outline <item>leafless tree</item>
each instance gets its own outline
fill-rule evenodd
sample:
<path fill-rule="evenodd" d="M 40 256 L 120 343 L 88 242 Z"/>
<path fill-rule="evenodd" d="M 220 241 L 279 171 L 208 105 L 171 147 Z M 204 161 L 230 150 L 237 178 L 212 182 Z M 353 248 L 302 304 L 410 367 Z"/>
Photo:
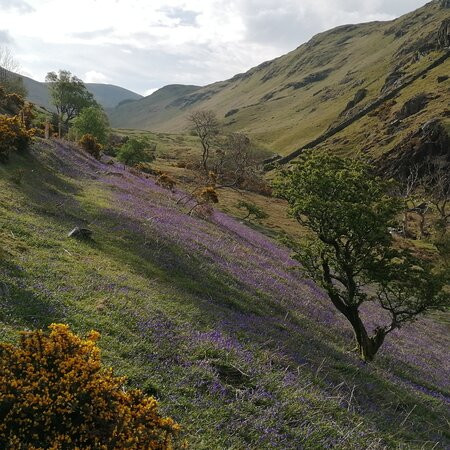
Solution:
<path fill-rule="evenodd" d="M 449 208 L 450 204 L 450 174 L 447 169 L 435 163 L 429 162 L 426 167 L 424 176 L 421 183 L 428 200 L 438 213 L 439 215 L 439 220 L 442 230 L 445 232 L 450 219 L 450 212 Z"/>
<path fill-rule="evenodd" d="M 415 197 L 414 197 L 420 184 L 419 170 L 419 166 L 414 166 L 410 168 L 408 176 L 404 181 L 399 184 L 398 191 L 398 196 L 404 199 L 405 204 L 405 208 L 403 212 L 402 227 L 402 234 L 406 237 L 410 235 L 409 228 L 409 215 L 412 209 L 407 205 L 413 203 L 413 208 L 416 206 Z"/>
<path fill-rule="evenodd" d="M 210 110 L 198 110 L 191 114 L 188 119 L 193 128 L 193 130 L 200 140 L 202 148 L 202 168 L 206 174 L 208 171 L 208 161 L 211 155 L 211 148 L 214 144 L 217 137 L 220 131 L 220 124 L 214 112 Z"/>
<path fill-rule="evenodd" d="M 0 46 L 0 85 L 4 88 L 7 93 L 17 93 L 24 97 L 26 94 L 26 90 L 23 84 L 22 78 L 16 74 L 20 72 L 20 65 L 15 59 L 9 47 L 5 46 Z"/>

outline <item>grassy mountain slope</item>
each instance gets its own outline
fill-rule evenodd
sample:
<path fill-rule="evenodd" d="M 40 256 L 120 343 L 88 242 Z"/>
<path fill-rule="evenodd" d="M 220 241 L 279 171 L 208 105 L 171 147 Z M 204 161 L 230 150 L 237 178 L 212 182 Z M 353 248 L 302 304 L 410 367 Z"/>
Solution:
<path fill-rule="evenodd" d="M 108 112 L 112 126 L 116 126 L 120 123 L 120 128 L 130 128 L 145 129 L 148 123 L 148 117 L 154 117 L 154 124 L 158 123 L 162 124 L 172 117 L 172 105 L 178 99 L 196 92 L 201 87 L 188 85 L 168 85 L 158 90 L 152 94 L 136 102 L 125 104 L 118 107 Z"/>
<path fill-rule="evenodd" d="M 390 338 L 374 364 L 364 365 L 347 348 L 352 332 L 316 286 L 299 275 L 286 249 L 216 210 L 209 222 L 186 214 L 187 208 L 175 204 L 181 193 L 164 191 L 150 179 L 140 178 L 115 165 L 97 161 L 65 143 L 39 141 L 28 155 L 15 156 L 10 164 L 0 168 L 0 339 L 15 340 L 19 329 L 42 327 L 52 322 L 65 322 L 81 333 L 94 328 L 102 333 L 101 345 L 106 362 L 128 377 L 131 384 L 159 397 L 165 412 L 180 422 L 193 449 L 281 448 L 338 448 L 342 449 L 385 448 L 447 448 L 450 444 L 447 425 L 449 393 L 447 350 L 449 346 L 448 322 L 439 316 L 419 321 L 414 327 L 405 327 Z M 88 226 L 93 232 L 92 242 L 72 240 L 66 234 L 76 225 Z M 375 325 L 379 312 L 369 309 L 365 312 Z"/>
<path fill-rule="evenodd" d="M 243 130 L 278 153 L 286 154 L 313 140 L 333 125 L 343 120 L 346 115 L 341 115 L 358 92 L 365 92 L 355 108 L 346 113 L 351 114 L 361 107 L 373 101 L 386 91 L 385 81 L 388 77 L 393 86 L 443 54 L 444 50 L 436 51 L 437 33 L 443 20 L 450 17 L 450 9 L 439 0 L 434 0 L 422 8 L 393 21 L 342 26 L 318 35 L 288 54 L 254 68 L 229 80 L 206 86 L 189 95 L 184 95 L 165 107 L 163 113 L 154 110 L 144 115 L 147 98 L 125 108 L 116 108 L 111 114 L 112 125 L 119 127 L 151 129 L 155 131 L 178 132 L 187 129 L 186 117 L 191 110 L 199 108 L 213 109 L 223 120 L 229 130 Z M 438 67 L 435 71 L 436 76 L 448 74 L 448 63 Z M 411 93 L 418 93 L 422 87 L 418 81 L 410 87 Z M 435 99 L 430 99 L 429 109 L 434 110 Z"/>
<path fill-rule="evenodd" d="M 87 89 L 91 92 L 102 107 L 107 108 L 113 108 L 123 101 L 130 100 L 139 100 L 142 96 L 133 92 L 118 86 L 108 84 L 90 83 L 86 83 Z M 32 102 L 49 110 L 53 109 L 50 100 L 48 88 L 45 83 L 38 82 L 28 77 L 22 76 L 23 81 L 28 93 L 27 99 Z"/>

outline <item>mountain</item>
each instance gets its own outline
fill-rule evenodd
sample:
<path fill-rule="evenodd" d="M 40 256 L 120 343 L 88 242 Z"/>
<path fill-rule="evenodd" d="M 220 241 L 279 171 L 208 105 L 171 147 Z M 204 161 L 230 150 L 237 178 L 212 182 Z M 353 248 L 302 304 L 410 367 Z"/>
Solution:
<path fill-rule="evenodd" d="M 45 328 L 52 323 L 66 323 L 78 334 L 85 335 L 93 328 L 101 333 L 99 344 L 105 364 L 113 366 L 117 374 L 128 376 L 127 384 L 157 397 L 164 413 L 179 422 L 191 449 L 324 449 L 449 448 L 448 411 L 448 318 L 435 314 L 390 335 L 375 362 L 364 365 L 350 349 L 351 328 L 313 281 L 304 279 L 286 248 L 216 209 L 207 220 L 188 214 L 190 207 L 178 201 L 184 194 L 179 188 L 171 191 L 159 187 L 153 178 L 139 176 L 108 159 L 98 161 L 66 141 L 38 139 L 26 154 L 13 154 L 9 164 L 0 164 L 0 341 L 18 341 L 20 330 Z M 92 230 L 92 239 L 79 240 L 67 236 L 76 225 Z M 384 314 L 370 303 L 364 311 L 374 326 Z"/>
<path fill-rule="evenodd" d="M 448 121 L 448 76 L 450 69 L 448 42 L 450 3 L 446 0 L 434 0 L 421 8 L 392 21 L 341 26 L 318 35 L 288 54 L 267 62 L 225 81 L 214 83 L 189 93 L 184 92 L 159 107 L 154 108 L 152 95 L 131 104 L 117 107 L 109 114 L 114 127 L 149 129 L 153 131 L 177 132 L 186 131 L 188 114 L 195 109 L 213 109 L 222 120 L 226 130 L 242 130 L 280 155 L 286 155 L 311 143 L 347 151 L 375 151 L 380 154 L 399 144 L 400 140 L 431 118 L 438 116 Z M 426 99 L 418 110 L 403 118 L 401 127 L 393 128 L 389 125 L 396 120 L 405 103 L 419 94 L 424 94 Z M 335 131 L 343 123 L 343 130 Z"/>
<path fill-rule="evenodd" d="M 99 104 L 106 109 L 115 107 L 123 102 L 140 100 L 142 96 L 124 88 L 115 85 L 94 83 L 85 83 L 87 89 L 92 93 Z M 49 110 L 53 109 L 50 100 L 48 88 L 46 84 L 41 82 L 38 82 L 26 76 L 21 76 L 28 93 L 27 99 Z"/>
<path fill-rule="evenodd" d="M 120 125 L 121 128 L 131 128 L 144 129 L 148 128 L 149 118 L 152 118 L 152 124 L 164 126 L 164 123 L 172 118 L 172 109 L 178 100 L 188 96 L 195 98 L 195 92 L 201 89 L 201 87 L 192 85 L 168 85 L 158 90 L 150 95 L 135 102 L 123 104 L 108 112 L 109 117 L 112 125 L 116 126 Z"/>

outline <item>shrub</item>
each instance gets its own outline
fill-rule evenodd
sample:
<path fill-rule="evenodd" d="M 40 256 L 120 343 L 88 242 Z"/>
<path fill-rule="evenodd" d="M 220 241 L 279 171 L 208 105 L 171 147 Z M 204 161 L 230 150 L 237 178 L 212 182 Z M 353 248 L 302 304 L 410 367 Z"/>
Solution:
<path fill-rule="evenodd" d="M 133 167 L 136 169 L 147 174 L 154 175 L 158 174 L 156 173 L 158 172 L 154 169 L 152 167 L 149 163 L 145 162 L 141 162 L 137 164 Z"/>
<path fill-rule="evenodd" d="M 0 162 L 4 162 L 8 161 L 11 151 L 24 151 L 29 147 L 32 137 L 32 132 L 26 130 L 21 121 L 20 117 L 16 116 L 9 117 L 5 115 L 0 115 Z"/>
<path fill-rule="evenodd" d="M 150 142 L 147 138 L 143 137 L 144 138 L 131 138 L 126 141 L 120 148 L 117 154 L 119 160 L 125 164 L 133 166 L 141 162 L 152 162 L 155 158 L 156 145 Z"/>
<path fill-rule="evenodd" d="M 247 220 L 251 221 L 253 219 L 260 220 L 264 219 L 268 217 L 268 214 L 254 203 L 243 201 L 239 201 L 237 205 L 238 209 L 244 209 L 247 213 L 243 220 Z"/>
<path fill-rule="evenodd" d="M 83 135 L 79 142 L 80 146 L 88 153 L 97 159 L 100 159 L 101 149 L 102 151 L 102 146 L 98 143 L 96 138 L 92 135 L 90 134 L 87 134 Z"/>
<path fill-rule="evenodd" d="M 91 106 L 83 109 L 80 113 L 73 121 L 73 131 L 79 136 L 89 134 L 95 137 L 98 142 L 103 145 L 106 145 L 108 141 L 109 125 L 104 111 L 95 106 Z"/>
<path fill-rule="evenodd" d="M 157 177 L 156 184 L 164 188 L 171 190 L 175 187 L 176 183 L 168 174 L 162 173 Z"/>
<path fill-rule="evenodd" d="M 173 435 L 179 430 L 179 426 L 170 418 L 164 418 L 159 415 L 157 401 L 138 390 L 124 391 L 124 378 L 113 376 L 112 371 L 102 367 L 99 348 L 95 345 L 100 335 L 92 330 L 86 339 L 81 339 L 71 332 L 67 325 L 51 324 L 49 334 L 40 330 L 23 333 L 19 346 L 4 343 L 0 343 L 0 448 L 93 448 L 170 449 Z"/>

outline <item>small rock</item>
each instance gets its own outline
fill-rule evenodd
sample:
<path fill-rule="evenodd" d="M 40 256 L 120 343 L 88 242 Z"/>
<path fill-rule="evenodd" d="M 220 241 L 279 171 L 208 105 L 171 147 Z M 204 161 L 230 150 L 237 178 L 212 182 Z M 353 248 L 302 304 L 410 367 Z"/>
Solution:
<path fill-rule="evenodd" d="M 76 227 L 73 230 L 68 233 L 68 237 L 71 237 L 79 239 L 90 239 L 92 235 L 92 231 L 86 228 Z"/>
<path fill-rule="evenodd" d="M 428 102 L 428 98 L 426 94 L 420 93 L 412 98 L 405 102 L 401 109 L 397 114 L 398 119 L 404 119 L 419 112 L 424 109 Z"/>
<path fill-rule="evenodd" d="M 442 76 L 438 76 L 437 78 L 437 82 L 440 83 L 441 83 L 449 79 L 449 76 L 448 75 L 444 75 Z"/>

